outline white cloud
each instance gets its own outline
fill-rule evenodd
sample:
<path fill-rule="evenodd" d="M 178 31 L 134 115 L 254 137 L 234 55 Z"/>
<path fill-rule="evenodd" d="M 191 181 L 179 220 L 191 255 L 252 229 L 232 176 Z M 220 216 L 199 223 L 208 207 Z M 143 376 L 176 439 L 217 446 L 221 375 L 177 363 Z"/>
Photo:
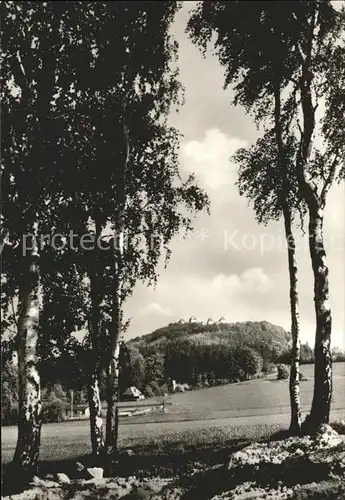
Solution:
<path fill-rule="evenodd" d="M 236 176 L 237 168 L 235 164 L 230 162 L 230 158 L 235 152 L 239 148 L 247 146 L 247 142 L 238 138 L 230 137 L 230 138 L 217 128 L 213 128 L 205 131 L 205 136 L 202 141 L 195 140 L 187 142 L 182 149 L 182 158 L 185 170 L 195 173 L 197 178 L 209 189 L 216 190 L 229 186 L 233 187 Z"/>
<path fill-rule="evenodd" d="M 243 273 L 241 277 L 242 285 L 245 292 L 254 293 L 260 293 L 264 294 L 269 292 L 274 289 L 274 284 L 270 277 L 264 272 L 262 268 L 250 268 Z"/>
<path fill-rule="evenodd" d="M 269 292 L 273 289 L 274 285 L 271 279 L 265 273 L 262 268 L 249 268 L 240 275 L 235 274 L 228 276 L 220 274 L 213 279 L 213 287 L 220 293 L 225 291 L 235 295 L 239 293 L 249 294 L 256 293 L 264 294 Z"/>
<path fill-rule="evenodd" d="M 171 310 L 160 305 L 160 304 L 156 302 L 152 302 L 141 308 L 139 310 L 139 314 L 144 315 L 153 315 L 166 316 L 170 316 L 171 314 Z"/>
<path fill-rule="evenodd" d="M 146 288 L 139 286 L 136 293 L 127 303 L 126 312 L 129 317 L 133 317 L 131 324 L 131 330 L 137 335 L 148 333 L 154 329 L 161 327 L 172 321 L 177 321 L 182 318 L 187 319 L 193 315 L 199 320 L 205 321 L 209 318 L 219 318 L 223 316 L 230 322 L 253 320 L 278 319 L 270 318 L 262 306 L 263 301 L 269 301 L 273 290 L 273 282 L 262 268 L 249 268 L 240 274 L 219 274 L 207 277 L 193 273 L 180 275 L 175 272 L 170 274 L 168 279 L 161 279 L 156 290 Z M 140 295 L 152 300 L 148 305 L 140 309 L 136 308 Z M 153 300 L 158 297 L 162 304 L 173 304 L 175 310 L 171 311 Z"/>

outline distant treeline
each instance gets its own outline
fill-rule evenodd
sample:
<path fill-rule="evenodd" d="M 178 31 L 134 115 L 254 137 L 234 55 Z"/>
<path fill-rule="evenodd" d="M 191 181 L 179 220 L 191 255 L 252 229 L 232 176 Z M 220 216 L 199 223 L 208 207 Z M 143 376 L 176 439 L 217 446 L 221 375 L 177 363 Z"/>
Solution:
<path fill-rule="evenodd" d="M 311 346 L 306 342 L 305 344 L 301 344 L 300 349 L 300 364 L 314 364 L 314 352 Z M 332 362 L 345 362 L 345 352 L 338 347 L 334 347 L 332 350 Z M 285 351 L 280 355 L 279 360 L 280 363 L 289 364 L 290 362 L 290 351 Z"/>

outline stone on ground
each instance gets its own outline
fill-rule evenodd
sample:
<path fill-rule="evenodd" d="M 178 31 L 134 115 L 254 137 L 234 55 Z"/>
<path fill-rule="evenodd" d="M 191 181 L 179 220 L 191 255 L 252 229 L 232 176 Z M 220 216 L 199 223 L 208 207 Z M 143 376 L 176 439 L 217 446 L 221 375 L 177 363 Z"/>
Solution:
<path fill-rule="evenodd" d="M 69 477 L 64 473 L 57 473 L 56 475 L 56 479 L 59 484 L 69 484 L 71 481 Z"/>
<path fill-rule="evenodd" d="M 42 488 L 52 488 L 57 487 L 60 485 L 55 481 L 50 480 L 46 479 L 43 479 L 36 476 L 34 476 L 30 484 L 32 486 L 36 486 Z"/>
<path fill-rule="evenodd" d="M 326 424 L 322 424 L 319 428 L 316 434 L 316 440 L 319 446 L 322 447 L 334 447 L 341 443 L 342 439 L 339 435 L 331 426 Z"/>
<path fill-rule="evenodd" d="M 88 468 L 87 471 L 88 475 L 89 473 L 90 478 L 101 479 L 103 478 L 103 474 L 104 472 L 102 468 L 98 467 L 94 467 L 92 468 Z"/>

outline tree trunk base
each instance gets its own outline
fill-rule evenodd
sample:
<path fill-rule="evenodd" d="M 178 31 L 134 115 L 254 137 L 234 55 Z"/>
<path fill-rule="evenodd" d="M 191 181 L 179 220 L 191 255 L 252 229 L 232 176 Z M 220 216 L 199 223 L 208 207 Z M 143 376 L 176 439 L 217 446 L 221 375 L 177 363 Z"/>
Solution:
<path fill-rule="evenodd" d="M 329 418 L 322 418 L 318 415 L 314 418 L 312 414 L 308 414 L 305 419 L 302 425 L 302 428 L 303 434 L 310 435 L 315 435 L 319 429 L 321 425 L 325 424 L 329 424 Z"/>
<path fill-rule="evenodd" d="M 90 429 L 92 449 L 93 456 L 96 462 L 98 461 L 98 457 L 102 455 L 104 451 L 104 443 L 103 426 L 102 411 L 99 387 L 98 378 L 94 374 L 88 387 L 88 394 L 90 417 Z"/>
<path fill-rule="evenodd" d="M 302 432 L 301 425 L 297 422 L 291 422 L 290 425 L 289 430 L 289 434 L 294 437 L 296 436 L 300 436 Z"/>
<path fill-rule="evenodd" d="M 119 474 L 119 460 L 120 462 L 118 450 L 117 452 L 108 453 L 104 453 L 102 456 L 102 467 L 104 471 L 104 477 L 114 477 Z"/>
<path fill-rule="evenodd" d="M 32 480 L 33 476 L 37 474 L 39 465 L 38 461 L 39 459 L 39 454 L 41 434 L 41 423 L 35 423 L 22 419 L 19 423 L 18 429 L 19 433 L 15 453 L 11 465 L 11 469 L 16 475 L 18 480 L 25 484 L 29 483 Z M 40 420 L 40 415 L 36 415 L 33 411 L 33 417 Z"/>

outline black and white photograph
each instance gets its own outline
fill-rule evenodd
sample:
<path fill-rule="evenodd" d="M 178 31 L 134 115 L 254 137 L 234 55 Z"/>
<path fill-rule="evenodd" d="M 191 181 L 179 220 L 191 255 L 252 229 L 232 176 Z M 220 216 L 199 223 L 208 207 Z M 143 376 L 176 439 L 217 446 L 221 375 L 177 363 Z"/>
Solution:
<path fill-rule="evenodd" d="M 0 1 L 1 159 L 1 500 L 345 500 L 345 0 L 248 0 L 26 1 Z"/>

